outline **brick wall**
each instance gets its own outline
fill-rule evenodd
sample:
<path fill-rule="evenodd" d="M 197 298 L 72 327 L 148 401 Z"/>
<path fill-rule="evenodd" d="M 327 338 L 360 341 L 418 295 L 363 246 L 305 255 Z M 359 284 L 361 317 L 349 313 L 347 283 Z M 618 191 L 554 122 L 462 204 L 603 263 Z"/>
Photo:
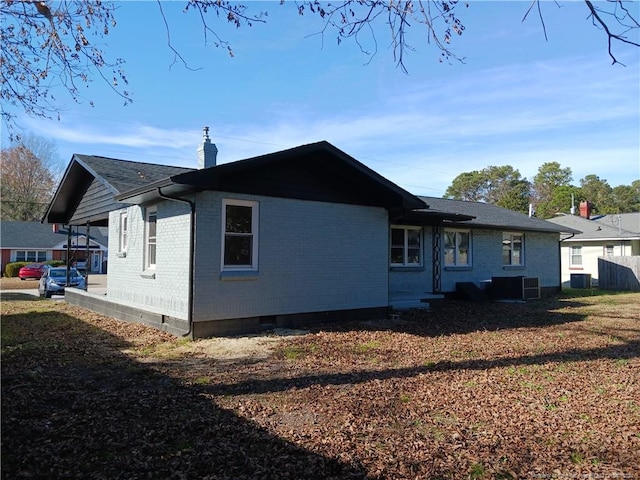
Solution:
<path fill-rule="evenodd" d="M 169 201 L 157 204 L 157 266 L 155 271 L 145 271 L 145 227 L 144 222 L 145 208 L 138 206 L 129 207 L 128 249 L 125 254 L 119 251 L 119 211 L 111 212 L 109 220 L 110 229 L 109 242 L 109 276 L 107 288 L 107 295 L 110 300 L 164 315 L 184 319 L 188 319 L 188 275 L 190 220 L 190 211 L 188 205 Z"/>
<path fill-rule="evenodd" d="M 195 321 L 277 315 L 386 306 L 388 297 L 387 211 L 377 208 L 244 195 L 203 192 L 198 199 L 198 221 Z M 243 276 L 221 275 L 221 222 L 223 198 L 259 201 L 259 246 L 258 273 Z"/>

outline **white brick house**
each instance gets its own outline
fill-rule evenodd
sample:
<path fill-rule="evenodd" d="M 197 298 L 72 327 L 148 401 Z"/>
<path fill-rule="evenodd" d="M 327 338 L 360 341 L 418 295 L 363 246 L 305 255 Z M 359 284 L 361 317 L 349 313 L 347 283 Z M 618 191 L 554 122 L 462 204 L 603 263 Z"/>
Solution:
<path fill-rule="evenodd" d="M 196 337 L 253 331 L 269 326 L 298 326 L 324 321 L 385 315 L 390 306 L 419 306 L 423 300 L 455 292 L 458 282 L 471 282 L 479 286 L 497 276 L 536 277 L 543 290 L 560 289 L 559 237 L 562 227 L 489 205 L 415 197 L 325 141 L 231 163 L 214 165 L 217 150 L 206 135 L 199 151 L 201 169 L 184 169 L 75 154 L 47 212 L 46 221 L 69 224 L 108 224 L 110 259 L 106 298 L 95 299 L 82 292 L 69 294 L 67 299 L 122 319 L 146 322 L 177 334 Z"/>

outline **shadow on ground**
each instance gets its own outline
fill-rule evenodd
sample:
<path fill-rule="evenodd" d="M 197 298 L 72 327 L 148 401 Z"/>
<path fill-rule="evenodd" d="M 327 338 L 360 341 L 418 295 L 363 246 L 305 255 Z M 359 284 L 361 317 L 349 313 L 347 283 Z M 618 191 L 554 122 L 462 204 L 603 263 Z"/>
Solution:
<path fill-rule="evenodd" d="M 9 314 L 2 317 L 2 478 L 162 479 L 183 478 L 236 479 L 368 478 L 360 465 L 346 464 L 299 447 L 276 436 L 227 410 L 221 409 L 202 395 L 200 389 L 186 386 L 129 359 L 118 350 L 129 347 L 122 340 L 72 317 L 44 309 L 27 314 Z M 3 295 L 3 301 L 24 300 L 41 301 L 28 296 Z"/>

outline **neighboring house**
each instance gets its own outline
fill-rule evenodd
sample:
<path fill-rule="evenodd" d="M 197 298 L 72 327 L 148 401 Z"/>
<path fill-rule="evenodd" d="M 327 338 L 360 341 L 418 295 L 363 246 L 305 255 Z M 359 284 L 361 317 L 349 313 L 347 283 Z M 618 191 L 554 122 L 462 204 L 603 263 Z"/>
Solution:
<path fill-rule="evenodd" d="M 87 237 L 85 227 L 71 227 L 71 233 L 69 237 L 69 228 L 58 224 L 50 225 L 37 222 L 4 221 L 0 223 L 0 238 L 2 273 L 4 274 L 6 264 L 19 261 L 30 262 L 43 262 L 49 260 L 59 260 L 66 261 L 68 255 L 72 262 L 84 262 L 88 259 L 87 268 L 94 273 L 106 273 L 106 264 L 108 252 L 108 229 L 104 227 L 91 228 L 89 232 L 89 247 L 87 256 L 86 239 Z M 69 249 L 66 247 L 70 238 L 71 242 Z"/>
<path fill-rule="evenodd" d="M 598 258 L 640 256 L 640 213 L 632 213 L 592 216 L 589 202 L 581 202 L 580 206 L 579 215 L 568 215 L 562 214 L 548 220 L 555 224 L 581 231 L 580 233 L 563 237 L 561 244 L 562 281 L 564 286 L 569 286 L 573 275 L 573 286 L 591 286 L 580 284 L 586 279 L 591 279 L 591 284 L 598 286 Z"/>
<path fill-rule="evenodd" d="M 98 302 L 83 292 L 67 294 L 68 300 L 89 306 L 117 318 L 148 323 L 176 334 L 195 337 L 245 332 L 271 326 L 298 326 L 322 321 L 385 316 L 390 306 L 405 307 L 423 305 L 422 301 L 456 291 L 456 282 L 474 282 L 479 286 L 495 276 L 536 277 L 542 290 L 557 291 L 560 287 L 559 240 L 563 227 L 489 205 L 416 197 L 325 141 L 226 164 L 215 165 L 217 151 L 206 132 L 199 153 L 200 169 L 185 169 L 74 154 L 44 219 L 54 223 L 109 225 L 110 257 L 106 297 Z"/>

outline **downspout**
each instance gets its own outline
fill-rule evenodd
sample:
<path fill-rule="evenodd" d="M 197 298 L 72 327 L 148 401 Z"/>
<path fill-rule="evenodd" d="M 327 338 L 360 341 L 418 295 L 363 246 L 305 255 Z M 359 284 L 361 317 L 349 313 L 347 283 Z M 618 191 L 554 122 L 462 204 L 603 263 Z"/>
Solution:
<path fill-rule="evenodd" d="M 572 238 L 576 235 L 573 232 L 569 237 L 562 239 L 560 239 L 558 243 L 559 259 L 560 259 L 559 266 L 559 273 L 558 271 L 559 279 L 559 288 L 558 292 L 560 293 L 562 290 L 562 242 L 563 242 Z"/>
<path fill-rule="evenodd" d="M 188 331 L 182 334 L 182 337 L 186 337 L 192 334 L 193 327 L 194 295 L 193 291 L 194 285 L 194 269 L 195 235 L 195 219 L 196 207 L 195 202 L 187 199 L 177 197 L 173 197 L 162 193 L 160 186 L 157 190 L 159 196 L 166 200 L 180 202 L 189 204 L 190 208 L 190 230 L 189 253 L 189 283 L 188 287 L 189 291 L 188 296 L 188 321 L 189 327 Z"/>

